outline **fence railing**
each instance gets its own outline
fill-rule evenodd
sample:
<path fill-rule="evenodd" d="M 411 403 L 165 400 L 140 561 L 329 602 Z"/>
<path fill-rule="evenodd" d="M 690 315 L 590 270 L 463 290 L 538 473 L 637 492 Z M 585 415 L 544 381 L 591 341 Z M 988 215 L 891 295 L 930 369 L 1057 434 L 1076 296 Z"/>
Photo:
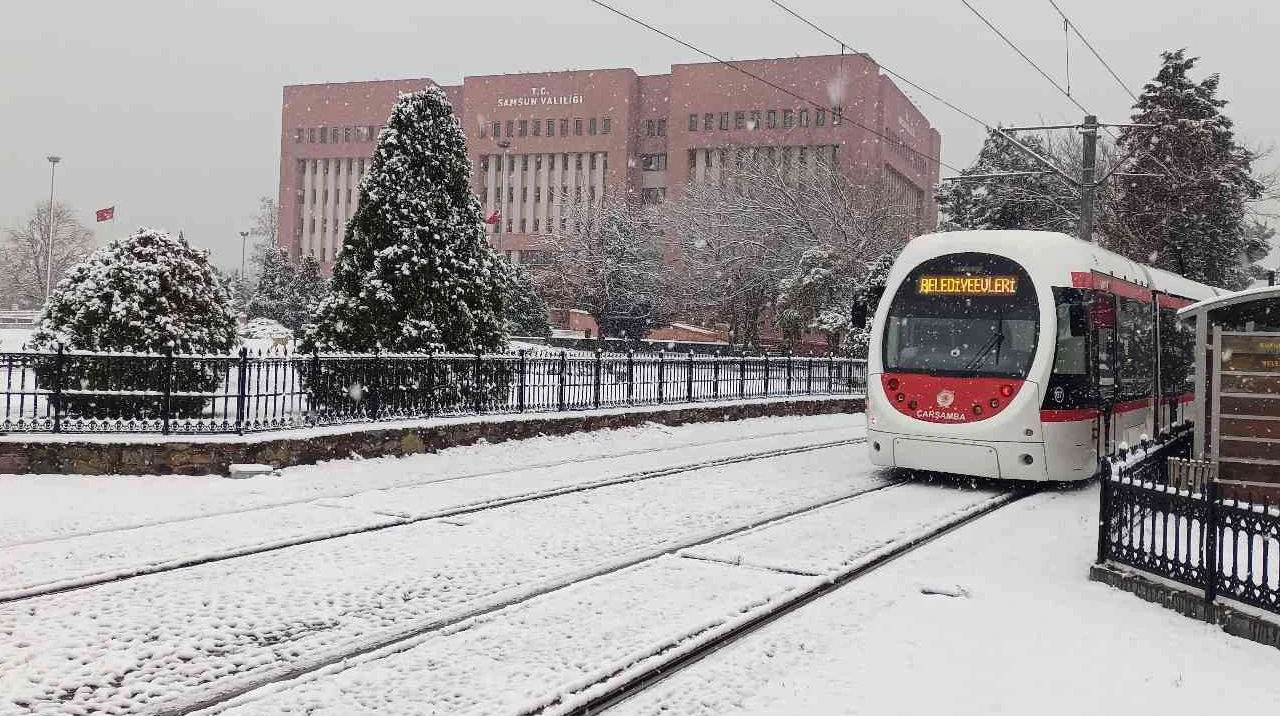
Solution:
<path fill-rule="evenodd" d="M 1118 563 L 1202 591 L 1207 602 L 1222 597 L 1280 614 L 1280 512 L 1273 493 L 1237 488 L 1208 479 L 1200 490 L 1188 489 L 1178 482 L 1179 461 L 1190 452 L 1190 435 L 1183 435 L 1132 465 L 1101 479 L 1098 561 Z M 1170 463 L 1174 465 L 1171 483 Z"/>
<path fill-rule="evenodd" d="M 200 355 L 114 354 L 60 351 L 55 353 L 0 353 L 0 432 L 42 433 L 87 432 L 240 433 L 355 422 L 400 420 L 449 415 L 565 411 L 610 407 L 824 394 L 864 394 L 866 381 L 865 361 L 831 356 L 714 356 L 683 354 L 530 353 L 479 355 L 437 354 L 307 355 Z"/>

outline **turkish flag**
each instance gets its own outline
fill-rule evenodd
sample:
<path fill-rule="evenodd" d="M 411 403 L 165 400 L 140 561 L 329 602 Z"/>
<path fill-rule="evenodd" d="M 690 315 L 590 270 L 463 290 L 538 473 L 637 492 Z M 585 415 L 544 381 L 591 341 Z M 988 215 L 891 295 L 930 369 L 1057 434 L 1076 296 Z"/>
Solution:
<path fill-rule="evenodd" d="M 96 210 L 96 222 L 102 222 L 112 220 L 114 217 L 114 206 Z"/>
<path fill-rule="evenodd" d="M 498 224 L 501 218 L 500 211 L 496 210 L 487 218 L 486 218 L 484 223 L 491 225 L 495 225 Z"/>

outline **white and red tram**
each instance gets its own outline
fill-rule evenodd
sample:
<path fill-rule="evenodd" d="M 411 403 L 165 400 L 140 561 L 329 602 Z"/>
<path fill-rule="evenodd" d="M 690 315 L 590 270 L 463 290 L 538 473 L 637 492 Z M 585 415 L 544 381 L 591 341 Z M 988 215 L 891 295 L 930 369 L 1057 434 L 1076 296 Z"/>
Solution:
<path fill-rule="evenodd" d="M 1175 310 L 1223 291 L 1130 260 L 1065 234 L 1029 231 L 968 231 L 931 234 L 911 240 L 894 264 L 874 319 L 868 358 L 867 418 L 870 458 L 877 465 L 994 478 L 1037 481 L 1086 479 L 1095 475 L 1099 454 L 1164 433 L 1185 419 L 1185 404 L 1191 400 L 1193 334 L 1176 321 Z"/>

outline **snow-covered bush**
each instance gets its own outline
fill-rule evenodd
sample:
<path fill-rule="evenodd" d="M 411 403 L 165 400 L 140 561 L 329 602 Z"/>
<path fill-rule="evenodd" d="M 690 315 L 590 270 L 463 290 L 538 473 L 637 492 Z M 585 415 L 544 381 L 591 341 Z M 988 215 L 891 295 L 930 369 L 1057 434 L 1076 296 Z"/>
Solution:
<path fill-rule="evenodd" d="M 51 296 L 29 345 L 36 351 L 66 350 L 190 354 L 227 354 L 236 344 L 236 321 L 229 307 L 229 287 L 209 262 L 207 251 L 193 249 L 184 239 L 143 227 L 130 236 L 115 240 L 94 252 L 86 261 L 71 268 Z M 64 390 L 156 391 L 160 387 L 155 366 L 126 361 L 88 357 L 63 360 L 62 386 Z M 156 418 L 164 408 L 159 396 L 105 396 L 63 395 L 61 408 L 66 416 Z M 219 386 L 216 371 L 181 360 L 175 364 L 170 386 L 173 392 L 208 392 Z M 178 397 L 170 403 L 177 416 L 198 415 L 204 407 L 204 397 Z M 44 361 L 36 371 L 45 386 L 55 383 L 53 361 Z"/>

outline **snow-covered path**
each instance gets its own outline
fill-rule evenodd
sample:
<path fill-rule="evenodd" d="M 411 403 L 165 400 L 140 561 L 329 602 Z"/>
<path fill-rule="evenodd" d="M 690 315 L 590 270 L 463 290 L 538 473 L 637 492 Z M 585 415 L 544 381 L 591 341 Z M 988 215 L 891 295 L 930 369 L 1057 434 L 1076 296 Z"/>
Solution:
<path fill-rule="evenodd" d="M 888 545 L 993 501 L 996 493 L 928 485 L 906 485 L 875 491 L 682 553 L 684 558 L 667 557 L 566 588 L 421 638 L 411 649 L 367 661 L 334 675 L 320 674 L 290 689 L 291 684 L 272 685 L 264 699 L 252 693 L 226 713 L 244 716 L 307 713 L 316 716 L 446 714 L 529 714 L 548 707 L 552 713 L 565 710 L 595 692 L 655 665 L 667 652 L 687 648 L 733 624 L 767 610 L 790 593 L 823 581 L 795 574 L 801 566 L 819 574 L 833 573 Z M 749 555 L 741 565 L 703 559 L 702 550 L 752 555 L 763 546 L 777 568 L 757 568 Z"/>
<path fill-rule="evenodd" d="M 697 663 L 607 712 L 619 716 L 704 716 L 732 714 L 862 714 L 877 715 L 1032 713 L 1040 714 L 1157 713 L 1166 715 L 1246 712 L 1280 705 L 1280 653 L 1086 579 L 1095 546 L 1096 487 L 1078 491 L 1036 495 L 995 513 L 853 583 Z M 958 585 L 969 594 L 959 598 L 922 594 L 922 588 L 953 589 Z"/>
<path fill-rule="evenodd" d="M 73 713 L 113 707 L 127 713 L 167 710 L 327 662 L 574 579 L 701 541 L 718 533 L 885 484 L 863 465 L 861 444 L 702 470 L 491 509 L 451 520 L 433 520 L 0 605 L 0 692 L 11 700 L 0 705 L 0 713 Z M 396 502 L 410 512 L 422 496 L 411 492 Z"/>
<path fill-rule="evenodd" d="M 740 448 L 732 444 L 742 440 L 794 436 L 809 443 L 865 435 L 865 418 L 860 413 L 784 418 L 765 418 L 719 423 L 697 423 L 676 427 L 654 425 L 452 448 L 433 454 L 333 462 L 284 469 L 279 477 L 237 481 L 220 477 L 128 476 L 0 475 L 0 547 L 266 507 L 303 503 L 323 497 L 346 497 L 357 493 L 507 471 L 522 473 L 535 469 L 561 466 L 581 470 L 584 462 L 615 457 L 612 467 L 602 464 L 601 469 L 629 469 L 629 458 L 640 457 L 660 462 L 642 462 L 646 466 L 696 461 L 727 443 L 731 447 L 716 454 L 735 454 Z M 758 449 L 771 449 L 765 440 Z"/>

